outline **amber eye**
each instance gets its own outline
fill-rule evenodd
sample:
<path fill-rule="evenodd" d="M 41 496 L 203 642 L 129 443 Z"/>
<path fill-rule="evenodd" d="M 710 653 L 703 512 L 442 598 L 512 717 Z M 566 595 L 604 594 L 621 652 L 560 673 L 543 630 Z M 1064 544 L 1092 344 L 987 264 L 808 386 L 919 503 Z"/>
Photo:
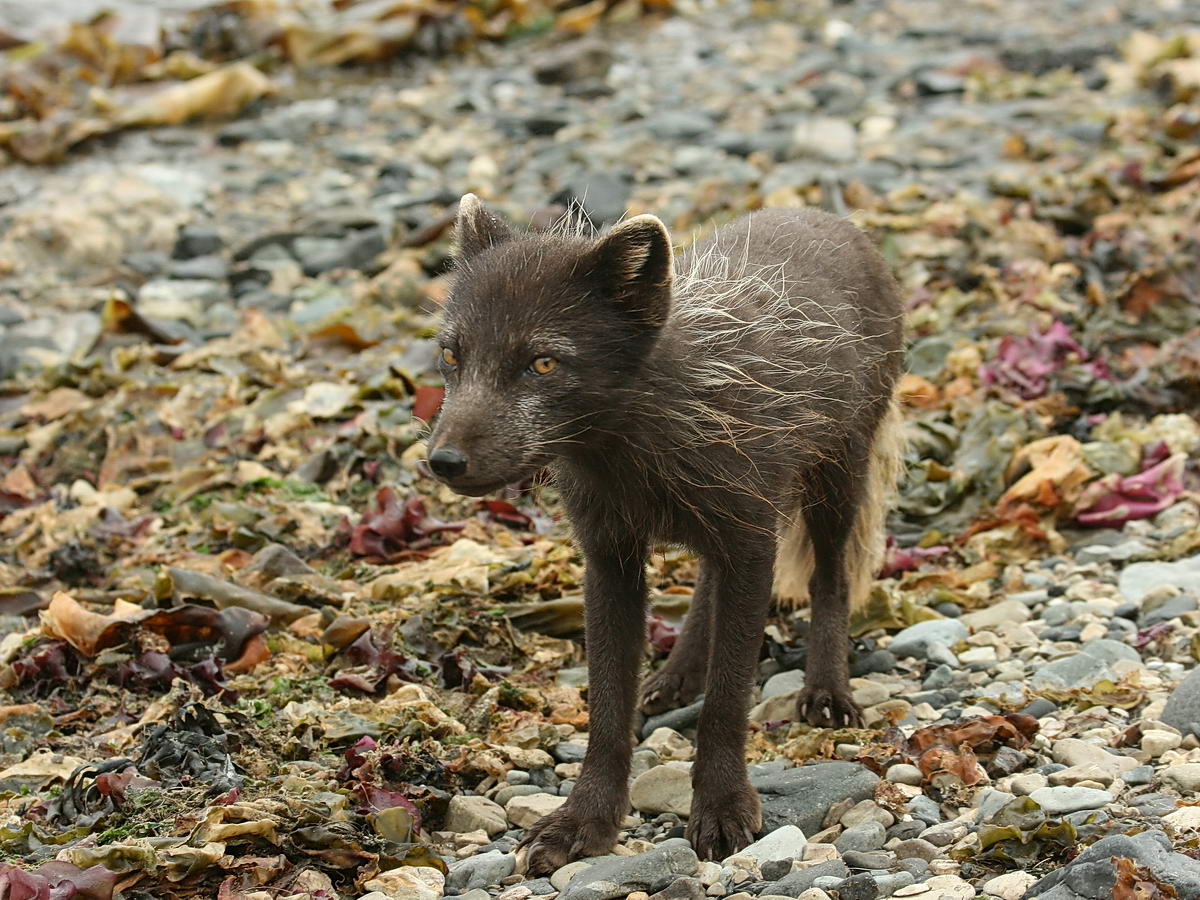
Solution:
<path fill-rule="evenodd" d="M 441 359 L 444 364 L 449 367 L 454 367 L 458 365 L 458 361 L 457 358 L 449 348 L 443 348 L 441 354 Z"/>
<path fill-rule="evenodd" d="M 528 369 L 536 375 L 547 375 L 554 371 L 558 366 L 558 360 L 549 356 L 543 356 L 533 360 Z"/>

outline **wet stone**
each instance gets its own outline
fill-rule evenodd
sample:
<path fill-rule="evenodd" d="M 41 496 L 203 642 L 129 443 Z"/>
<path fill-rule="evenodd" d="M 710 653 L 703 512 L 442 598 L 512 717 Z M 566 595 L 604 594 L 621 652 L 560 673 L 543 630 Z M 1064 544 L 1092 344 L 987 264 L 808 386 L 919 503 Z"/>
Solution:
<path fill-rule="evenodd" d="M 810 867 L 793 871 L 782 879 L 765 887 L 761 893 L 765 895 L 779 895 L 793 897 L 800 897 L 802 892 L 812 887 L 818 878 L 829 877 L 840 879 L 850 876 L 849 870 L 845 863 L 840 860 L 830 860 Z"/>
<path fill-rule="evenodd" d="M 922 683 L 923 689 L 927 691 L 937 691 L 947 687 L 954 683 L 954 671 L 949 665 L 938 665 L 933 671 L 932 670 Z"/>
<path fill-rule="evenodd" d="M 230 270 L 229 264 L 220 256 L 199 256 L 172 262 L 168 270 L 168 277 L 175 279 L 198 279 L 220 281 L 228 279 Z"/>
<path fill-rule="evenodd" d="M 886 838 L 886 832 L 884 826 L 875 821 L 868 821 L 848 828 L 835 840 L 835 845 L 843 854 L 848 851 L 867 851 L 879 849 L 883 844 Z"/>
<path fill-rule="evenodd" d="M 923 776 L 920 770 L 915 766 L 907 764 L 894 764 L 888 768 L 885 774 L 886 780 L 896 783 L 919 786 L 923 783 Z"/>
<path fill-rule="evenodd" d="M 866 873 L 860 873 L 844 880 L 837 886 L 837 895 L 840 900 L 875 900 L 881 895 L 874 877 Z"/>
<path fill-rule="evenodd" d="M 696 725 L 703 707 L 703 697 L 695 702 L 679 709 L 669 711 L 653 716 L 647 717 L 643 724 L 641 734 L 643 738 L 647 738 L 659 728 L 669 728 L 675 731 L 679 731 Z"/>
<path fill-rule="evenodd" d="M 851 675 L 856 678 L 867 674 L 886 673 L 893 671 L 897 665 L 897 657 L 888 650 L 878 650 L 857 659 L 852 663 Z"/>
<path fill-rule="evenodd" d="M 579 743 L 567 741 L 562 741 L 557 743 L 551 752 L 557 762 L 562 763 L 582 763 L 586 751 L 586 745 Z"/>
<path fill-rule="evenodd" d="M 909 801 L 908 808 L 909 812 L 916 818 L 930 825 L 940 823 L 942 819 L 940 808 L 937 803 L 930 798 L 922 794 Z"/>
<path fill-rule="evenodd" d="M 751 777 L 751 783 L 759 792 L 762 803 L 764 829 L 773 830 L 787 824 L 794 824 L 807 835 L 821 830 L 824 819 L 832 805 L 843 800 L 857 802 L 872 796 L 878 778 L 861 764 L 845 762 L 826 762 L 784 770 L 780 773 Z"/>
<path fill-rule="evenodd" d="M 1143 765 L 1130 770 L 1123 775 L 1122 779 L 1127 784 L 1131 786 L 1140 786 L 1152 783 L 1154 775 L 1154 770 L 1152 766 L 1148 765 Z"/>
<path fill-rule="evenodd" d="M 1172 690 L 1161 716 L 1162 721 L 1184 733 L 1200 736 L 1200 668 L 1196 668 Z"/>
<path fill-rule="evenodd" d="M 795 859 L 802 858 L 806 844 L 806 837 L 802 830 L 793 825 L 786 825 L 778 828 L 739 851 L 736 855 L 748 857 L 755 860 L 761 865 L 771 862 L 789 861 Z"/>
<path fill-rule="evenodd" d="M 460 893 L 498 883 L 513 872 L 515 867 L 515 857 L 510 854 L 504 854 L 492 851 L 463 859 L 451 864 L 446 881 L 447 892 Z"/>
<path fill-rule="evenodd" d="M 520 783 L 518 784 L 511 784 L 500 789 L 494 796 L 495 802 L 502 807 L 506 806 L 509 801 L 515 797 L 544 793 L 544 789 L 542 786 L 529 783 Z"/>
<path fill-rule="evenodd" d="M 633 891 L 656 892 L 664 888 L 680 875 L 691 875 L 696 872 L 699 862 L 694 851 L 685 840 L 667 840 L 653 850 L 630 857 L 613 857 L 602 859 L 572 878 L 560 895 L 561 900 L 612 900 L 625 897 Z"/>
<path fill-rule="evenodd" d="M 219 253 L 224 247 L 224 242 L 216 230 L 210 226 L 202 224 L 190 224 L 182 226 L 179 230 L 172 253 L 173 258 L 177 260 L 183 260 L 206 256 Z"/>
<path fill-rule="evenodd" d="M 1032 792 L 1029 796 L 1042 807 L 1044 811 L 1051 815 L 1062 815 L 1080 810 L 1099 809 L 1112 802 L 1112 796 L 1106 791 L 1085 787 L 1060 786 L 1041 788 Z"/>
<path fill-rule="evenodd" d="M 886 834 L 888 841 L 895 839 L 902 841 L 916 837 L 926 829 L 926 824 L 918 820 L 915 819 L 911 820 L 897 822 L 889 828 L 887 830 Z"/>
<path fill-rule="evenodd" d="M 649 900 L 703 900 L 707 896 L 704 884 L 698 879 L 686 876 L 676 878 L 670 885 L 651 895 Z"/>
<path fill-rule="evenodd" d="M 1041 718 L 1055 712 L 1058 708 L 1056 704 L 1049 700 L 1044 698 L 1037 698 L 1032 701 L 1020 711 L 1022 714 L 1029 715 L 1035 718 Z"/>
<path fill-rule="evenodd" d="M 1160 777 L 1165 785 L 1174 788 L 1182 793 L 1189 794 L 1200 792 L 1200 763 L 1176 763 L 1161 770 Z"/>
<path fill-rule="evenodd" d="M 930 861 L 940 856 L 940 850 L 929 842 L 919 838 L 907 839 L 890 848 L 892 853 L 899 859 L 917 858 Z"/>
<path fill-rule="evenodd" d="M 1128 804 L 1138 810 L 1141 815 L 1149 817 L 1160 817 L 1170 813 L 1176 809 L 1178 798 L 1174 795 L 1162 793 L 1149 793 L 1130 798 Z"/>
<path fill-rule="evenodd" d="M 607 172 L 583 172 L 570 178 L 554 198 L 555 202 L 578 206 L 595 225 L 613 223 L 625 214 L 630 194 L 630 186 L 626 178 Z"/>
<path fill-rule="evenodd" d="M 875 875 L 874 878 L 880 897 L 889 897 L 899 890 L 915 883 L 915 874 L 905 871 L 899 871 L 886 874 Z"/>
<path fill-rule="evenodd" d="M 883 850 L 861 851 L 855 850 L 847 850 L 842 853 L 842 859 L 845 864 L 852 869 L 887 869 L 895 858 L 887 851 Z"/>
<path fill-rule="evenodd" d="M 959 621 L 951 619 L 943 619 L 917 623 L 902 630 L 893 639 L 887 649 L 899 658 L 911 657 L 922 658 L 929 658 L 929 647 L 934 646 L 945 648 L 966 638 L 969 633 L 968 628 Z"/>
<path fill-rule="evenodd" d="M 1172 851 L 1170 839 L 1163 832 L 1150 830 L 1133 836 L 1115 835 L 1103 838 L 1087 848 L 1065 866 L 1048 874 L 1029 888 L 1029 895 L 1057 899 L 1080 895 L 1086 897 L 1113 896 L 1116 880 L 1115 858 L 1127 858 L 1149 869 L 1156 877 L 1169 883 L 1181 897 L 1200 896 L 1200 861 Z"/>

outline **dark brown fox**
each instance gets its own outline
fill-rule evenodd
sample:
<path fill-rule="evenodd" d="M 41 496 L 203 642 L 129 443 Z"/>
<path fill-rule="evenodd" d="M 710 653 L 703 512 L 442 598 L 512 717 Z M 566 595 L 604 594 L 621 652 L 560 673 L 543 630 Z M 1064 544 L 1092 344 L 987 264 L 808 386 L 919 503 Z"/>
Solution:
<path fill-rule="evenodd" d="M 860 724 L 848 683 L 848 611 L 868 588 L 882 549 L 882 512 L 895 469 L 897 420 L 894 395 L 902 358 L 901 304 L 895 282 L 868 238 L 851 223 L 815 210 L 764 210 L 728 224 L 675 259 L 668 231 L 655 216 L 636 216 L 596 238 L 569 228 L 550 233 L 518 234 L 468 193 L 459 205 L 457 277 L 445 307 L 441 363 L 447 386 L 444 408 L 428 443 L 433 473 L 458 492 L 478 496 L 550 467 L 586 559 L 585 606 L 591 733 L 581 776 L 564 806 L 534 824 L 525 840 L 531 872 L 551 871 L 572 857 L 609 853 L 627 811 L 633 725 L 645 636 L 648 552 L 657 541 L 684 545 L 700 556 L 699 576 L 683 632 L 668 660 L 643 688 L 641 706 L 647 713 L 683 705 L 704 693 L 687 836 L 702 858 L 720 859 L 748 844 L 761 827 L 760 800 L 748 780 L 744 756 L 747 712 L 771 596 L 794 600 L 810 594 L 813 608 L 807 679 L 797 714 L 815 724 Z"/>

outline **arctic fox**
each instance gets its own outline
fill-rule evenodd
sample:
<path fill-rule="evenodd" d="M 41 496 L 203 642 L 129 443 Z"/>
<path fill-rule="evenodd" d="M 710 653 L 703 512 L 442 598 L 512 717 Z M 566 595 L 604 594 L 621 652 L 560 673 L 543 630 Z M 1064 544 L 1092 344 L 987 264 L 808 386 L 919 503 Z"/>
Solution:
<path fill-rule="evenodd" d="M 642 688 L 640 704 L 646 713 L 675 708 L 704 693 L 687 836 L 702 858 L 721 859 L 750 842 L 761 827 L 760 802 L 748 780 L 744 759 L 747 713 L 770 599 L 812 599 L 812 619 L 806 683 L 796 714 L 814 724 L 860 724 L 848 684 L 848 612 L 867 592 L 882 550 L 882 518 L 897 459 L 895 387 L 902 363 L 902 307 L 896 283 L 869 239 L 851 223 L 812 209 L 759 211 L 725 226 L 675 259 L 667 228 L 655 216 L 636 215 L 597 237 L 570 228 L 548 233 L 518 233 L 469 193 L 459 206 L 457 275 L 444 309 L 440 365 L 446 381 L 446 400 L 429 442 L 429 464 L 435 475 L 461 494 L 480 495 L 550 468 L 586 559 L 585 620 L 589 672 L 590 740 L 580 779 L 562 808 L 536 822 L 525 839 L 531 872 L 551 871 L 573 857 L 609 853 L 628 805 L 631 735 L 644 650 L 648 553 L 655 542 L 680 543 L 699 554 L 699 575 L 684 629 L 668 660 Z"/>

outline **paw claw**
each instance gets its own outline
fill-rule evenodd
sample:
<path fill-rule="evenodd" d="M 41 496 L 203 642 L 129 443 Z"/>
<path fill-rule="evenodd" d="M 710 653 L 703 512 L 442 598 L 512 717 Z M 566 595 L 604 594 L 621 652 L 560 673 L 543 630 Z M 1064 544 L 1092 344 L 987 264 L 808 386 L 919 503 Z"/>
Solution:
<path fill-rule="evenodd" d="M 816 686 L 803 690 L 798 705 L 798 712 L 801 719 L 816 727 L 848 728 L 863 728 L 864 723 L 861 711 L 853 699 L 848 689 L 835 689 Z"/>
<path fill-rule="evenodd" d="M 642 712 L 647 715 L 655 715 L 687 706 L 697 699 L 703 691 L 703 676 L 689 671 L 680 672 L 672 670 L 668 664 L 646 678 L 642 690 L 639 705 Z"/>
<path fill-rule="evenodd" d="M 698 796 L 694 802 L 686 834 L 696 853 L 701 859 L 722 860 L 753 842 L 755 835 L 761 828 L 761 804 L 756 791 L 747 784 L 731 795 L 726 793 L 714 801 L 702 802 Z"/>
<path fill-rule="evenodd" d="M 548 874 L 561 867 L 571 860 L 583 856 L 593 856 L 607 854 L 616 842 L 618 827 L 612 822 L 585 819 L 563 806 L 533 824 L 516 848 L 526 850 L 526 868 L 530 875 Z"/>

